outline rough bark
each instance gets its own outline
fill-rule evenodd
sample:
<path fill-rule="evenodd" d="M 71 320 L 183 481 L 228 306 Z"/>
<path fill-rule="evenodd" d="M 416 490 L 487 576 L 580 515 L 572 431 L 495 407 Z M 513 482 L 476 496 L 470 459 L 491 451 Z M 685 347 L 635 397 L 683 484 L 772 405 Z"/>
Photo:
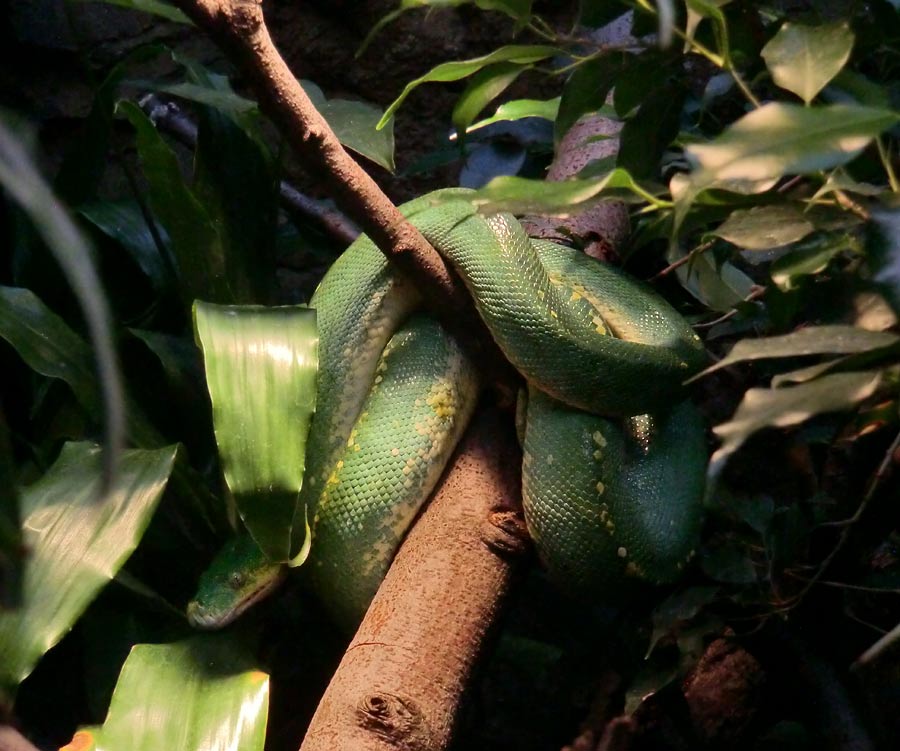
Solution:
<path fill-rule="evenodd" d="M 494 412 L 479 416 L 468 431 L 434 498 L 404 543 L 320 703 L 301 747 L 302 751 L 437 750 L 448 746 L 461 698 L 510 587 L 515 566 L 529 546 L 519 504 L 519 449 L 509 423 Z"/>
<path fill-rule="evenodd" d="M 316 109 L 275 47 L 264 20 L 261 0 L 176 0 L 176 5 L 215 40 L 251 86 L 263 111 L 270 117 L 297 155 L 319 176 L 338 205 L 402 271 L 415 280 L 429 307 L 470 352 L 496 374 L 509 374 L 508 366 L 479 319 L 463 284 L 416 228 L 408 222 L 371 177 L 346 152 L 324 119 Z"/>

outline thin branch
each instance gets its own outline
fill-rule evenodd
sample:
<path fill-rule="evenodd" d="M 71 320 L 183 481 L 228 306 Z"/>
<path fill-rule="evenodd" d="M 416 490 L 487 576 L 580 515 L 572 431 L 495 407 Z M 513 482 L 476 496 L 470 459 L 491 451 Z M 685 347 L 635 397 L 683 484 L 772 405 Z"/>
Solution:
<path fill-rule="evenodd" d="M 268 115 L 296 153 L 316 175 L 341 209 L 355 221 L 385 255 L 417 283 L 429 308 L 458 339 L 494 376 L 509 377 L 512 371 L 480 320 L 463 284 L 416 228 L 406 220 L 373 179 L 350 157 L 324 119 L 316 109 L 275 47 L 264 21 L 261 0 L 175 0 L 176 5 L 215 40 L 251 86 L 263 111 Z"/>
<path fill-rule="evenodd" d="M 345 215 L 321 202 L 304 194 L 288 182 L 281 180 L 279 187 L 280 198 L 283 206 L 305 218 L 315 221 L 336 241 L 346 244 L 352 243 L 359 236 L 359 230 Z M 174 102 L 164 100 L 156 94 L 150 94 L 140 99 L 140 106 L 155 124 L 171 134 L 184 145 L 192 149 L 196 148 L 198 131 L 197 126 L 189 116 Z"/>

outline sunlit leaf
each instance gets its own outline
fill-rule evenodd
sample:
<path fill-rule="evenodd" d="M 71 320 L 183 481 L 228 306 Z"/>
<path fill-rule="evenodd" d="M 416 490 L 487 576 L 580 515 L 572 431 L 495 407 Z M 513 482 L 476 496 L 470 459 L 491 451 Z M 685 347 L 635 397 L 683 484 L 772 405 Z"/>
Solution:
<path fill-rule="evenodd" d="M 109 492 L 104 495 L 101 488 L 102 471 L 100 447 L 85 443 L 70 443 L 65 446 L 59 458 L 42 478 L 22 491 L 21 512 L 24 543 L 30 552 L 24 567 L 22 608 L 0 614 L 0 686 L 11 692 L 31 671 L 41 656 L 64 636 L 104 585 L 113 577 L 137 545 L 166 486 L 176 455 L 176 446 L 154 450 L 130 450 L 123 453 L 118 473 Z"/>
<path fill-rule="evenodd" d="M 814 26 L 786 22 L 760 52 L 777 85 L 797 95 L 809 104 L 817 95 L 841 70 L 849 58 L 855 38 L 846 22 Z"/>
<path fill-rule="evenodd" d="M 807 173 L 840 165 L 851 160 L 877 135 L 897 122 L 898 114 L 889 110 L 839 104 L 822 107 L 811 107 L 773 102 L 748 113 L 711 142 L 692 144 L 685 150 L 695 168 L 684 185 L 671 185 L 679 213 L 682 217 L 698 193 L 711 187 L 742 188 L 753 191 L 768 188 L 772 181 L 786 175 Z"/>
<path fill-rule="evenodd" d="M 767 250 L 799 241 L 814 231 L 815 227 L 798 208 L 786 204 L 754 207 L 746 210 L 736 210 L 715 230 L 714 234 L 737 246 L 747 250 Z"/>
<path fill-rule="evenodd" d="M 487 55 L 469 60 L 451 62 L 440 64 L 424 75 L 408 83 L 400 95 L 388 108 L 376 127 L 382 128 L 411 92 L 423 83 L 456 81 L 470 76 L 482 69 L 495 63 L 508 62 L 524 65 L 535 63 L 562 53 L 558 48 L 544 45 L 511 45 L 502 47 Z"/>
<path fill-rule="evenodd" d="M 810 326 L 785 335 L 752 339 L 743 339 L 737 342 L 729 353 L 717 363 L 698 374 L 693 380 L 735 363 L 760 360 L 826 354 L 850 354 L 888 347 L 900 342 L 900 337 L 888 332 L 872 331 L 852 326 L 842 325 L 825 325 L 823 326 Z"/>
<path fill-rule="evenodd" d="M 269 679 L 233 638 L 220 635 L 204 635 L 169 644 L 138 644 L 133 647 L 123 666 L 103 725 L 81 729 L 61 751 L 121 751 L 157 751 L 161 749 L 194 749 L 206 751 L 262 751 L 265 740 L 269 698 Z"/>
<path fill-rule="evenodd" d="M 881 372 L 852 372 L 830 374 L 809 382 L 794 386 L 772 389 L 754 388 L 747 391 L 731 420 L 715 427 L 713 431 L 722 441 L 722 445 L 712 456 L 709 468 L 709 475 L 712 479 L 720 473 L 728 457 L 741 447 L 750 436 L 762 429 L 772 427 L 787 427 L 799 424 L 818 414 L 848 410 L 874 394 L 881 380 Z"/>
<path fill-rule="evenodd" d="M 315 106 L 345 147 L 361 155 L 392 172 L 395 168 L 394 159 L 394 140 L 393 121 L 376 106 L 366 102 L 336 98 L 327 99 L 319 87 L 311 81 L 303 80 L 301 84 Z"/>
<path fill-rule="evenodd" d="M 494 114 L 469 126 L 466 131 L 470 133 L 495 123 L 506 121 L 514 121 L 531 117 L 536 117 L 552 121 L 556 118 L 558 112 L 560 99 L 558 98 L 547 100 L 520 99 L 500 104 Z"/>
<path fill-rule="evenodd" d="M 218 306 L 198 301 L 194 308 L 195 335 L 203 353 L 208 388 L 212 402 L 215 433 L 224 475 L 245 525 L 262 550 L 273 560 L 288 560 L 291 552 L 292 524 L 305 469 L 305 448 L 310 419 L 315 408 L 318 337 L 314 310 L 303 307 Z M 295 539 L 305 543 L 305 530 L 294 530 Z"/>
<path fill-rule="evenodd" d="M 569 216 L 587 207 L 601 198 L 604 192 L 613 190 L 626 191 L 653 204 L 664 204 L 639 185 L 626 170 L 617 168 L 596 179 L 575 179 L 553 182 L 510 176 L 496 178 L 469 198 L 484 213 L 507 211 L 518 214 L 532 213 L 553 216 Z M 622 196 L 617 193 L 614 198 L 621 200 Z"/>
<path fill-rule="evenodd" d="M 467 131 L 470 125 L 486 106 L 510 86 L 520 74 L 532 66 L 506 62 L 502 62 L 484 68 L 473 75 L 469 81 L 466 88 L 458 98 L 452 113 L 452 122 L 456 130 L 457 137 Z"/>

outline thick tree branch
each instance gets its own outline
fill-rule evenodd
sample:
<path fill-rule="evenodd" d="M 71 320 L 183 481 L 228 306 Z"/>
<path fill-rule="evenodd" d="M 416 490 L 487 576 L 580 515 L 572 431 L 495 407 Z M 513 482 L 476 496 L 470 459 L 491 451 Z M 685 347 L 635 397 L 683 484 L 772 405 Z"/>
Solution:
<path fill-rule="evenodd" d="M 394 751 L 398 749 L 438 751 L 449 743 L 461 698 L 509 590 L 515 564 L 530 547 L 519 504 L 519 449 L 508 420 L 495 412 L 481 415 L 469 429 L 434 498 L 402 546 L 319 705 L 302 746 L 302 751 Z"/>
<path fill-rule="evenodd" d="M 509 367 L 478 317 L 464 286 L 417 229 L 407 221 L 374 181 L 346 152 L 324 119 L 316 109 L 275 47 L 264 21 L 261 0 L 175 0 L 176 5 L 215 40 L 250 84 L 263 110 L 272 120 L 297 154 L 321 179 L 338 205 L 402 271 L 415 280 L 429 307 L 461 342 L 495 374 L 509 372 Z"/>

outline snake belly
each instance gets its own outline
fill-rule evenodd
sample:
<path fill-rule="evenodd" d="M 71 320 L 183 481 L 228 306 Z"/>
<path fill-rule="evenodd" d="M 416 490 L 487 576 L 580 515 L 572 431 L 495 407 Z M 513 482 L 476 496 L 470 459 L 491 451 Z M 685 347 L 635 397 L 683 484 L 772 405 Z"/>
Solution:
<path fill-rule="evenodd" d="M 653 291 L 629 276 L 563 246 L 531 239 L 512 214 L 479 215 L 463 190 L 451 189 L 423 196 L 400 209 L 457 271 L 495 341 L 527 382 L 529 395 L 524 433 L 523 502 L 527 526 L 552 577 L 573 593 L 594 596 L 641 581 L 656 583 L 674 580 L 692 553 L 698 535 L 703 481 L 707 458 L 703 428 L 690 404 L 681 404 L 683 381 L 704 364 L 706 352 L 682 316 Z M 438 479 L 478 397 L 476 369 L 436 322 L 413 312 L 422 305 L 418 294 L 364 235 L 332 265 L 309 304 L 317 310 L 320 342 L 317 406 L 308 442 L 305 480 L 300 505 L 312 520 L 312 548 L 306 565 L 307 579 L 339 623 L 349 630 L 360 621 L 406 529 Z M 386 378 L 399 374 L 397 385 L 385 386 Z M 218 618 L 204 609 L 205 626 Z M 426 354 L 415 354 L 413 344 L 426 347 Z"/>

